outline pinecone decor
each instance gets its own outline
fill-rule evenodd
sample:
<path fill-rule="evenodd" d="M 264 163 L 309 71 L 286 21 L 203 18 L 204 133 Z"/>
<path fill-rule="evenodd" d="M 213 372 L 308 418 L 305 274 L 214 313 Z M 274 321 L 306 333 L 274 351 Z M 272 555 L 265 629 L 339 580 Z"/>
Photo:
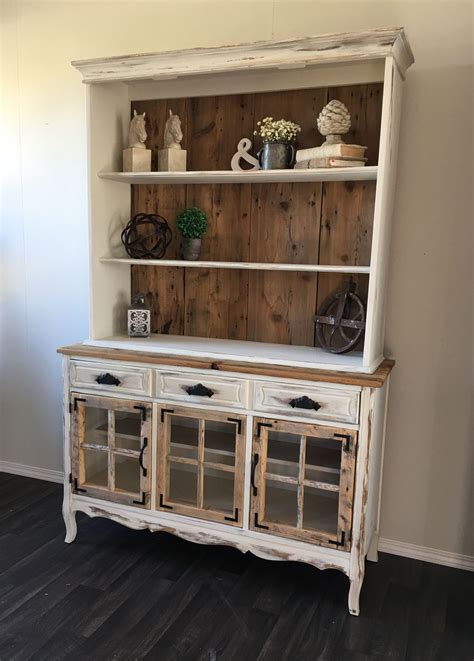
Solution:
<path fill-rule="evenodd" d="M 327 138 L 324 144 L 336 144 L 344 142 L 341 137 L 342 134 L 346 134 L 349 130 L 351 126 L 351 116 L 346 106 L 340 101 L 336 100 L 332 100 L 323 108 L 317 119 L 317 125 L 319 132 Z"/>

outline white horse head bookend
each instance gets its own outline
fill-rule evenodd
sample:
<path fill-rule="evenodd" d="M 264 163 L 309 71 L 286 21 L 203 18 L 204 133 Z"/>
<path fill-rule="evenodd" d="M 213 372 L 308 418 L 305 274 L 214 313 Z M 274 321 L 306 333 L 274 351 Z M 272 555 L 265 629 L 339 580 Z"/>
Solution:
<path fill-rule="evenodd" d="M 130 123 L 128 137 L 128 148 L 140 148 L 145 149 L 145 143 L 147 136 L 145 125 L 145 119 L 146 113 L 141 114 L 137 114 L 137 110 L 134 110 L 134 115 Z"/>
<path fill-rule="evenodd" d="M 183 134 L 181 126 L 181 121 L 178 115 L 173 114 L 173 112 L 170 108 L 168 118 L 165 125 L 164 134 L 164 148 L 158 151 L 158 170 L 165 172 L 182 172 L 186 171 L 186 162 L 187 152 L 181 146 L 181 142 L 183 138 Z"/>
<path fill-rule="evenodd" d="M 174 115 L 171 109 L 169 111 L 169 117 L 166 122 L 164 133 L 164 149 L 173 149 L 180 150 L 181 146 L 180 142 L 182 141 L 183 137 L 181 126 L 181 121 L 178 115 Z"/>
<path fill-rule="evenodd" d="M 128 147 L 123 152 L 123 172 L 147 172 L 151 171 L 151 150 L 146 148 L 145 141 L 147 138 L 147 133 L 145 127 L 145 119 L 146 113 L 138 114 L 136 109 L 130 122 L 128 134 Z"/>

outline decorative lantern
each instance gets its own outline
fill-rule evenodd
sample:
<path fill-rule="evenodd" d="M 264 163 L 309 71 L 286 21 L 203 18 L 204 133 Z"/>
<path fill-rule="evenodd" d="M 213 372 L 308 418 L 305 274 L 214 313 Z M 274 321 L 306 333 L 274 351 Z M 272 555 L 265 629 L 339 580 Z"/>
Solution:
<path fill-rule="evenodd" d="M 128 308 L 128 335 L 131 337 L 147 337 L 150 335 L 151 323 L 151 310 L 146 307 L 144 294 L 137 294 L 132 298 L 132 303 Z"/>

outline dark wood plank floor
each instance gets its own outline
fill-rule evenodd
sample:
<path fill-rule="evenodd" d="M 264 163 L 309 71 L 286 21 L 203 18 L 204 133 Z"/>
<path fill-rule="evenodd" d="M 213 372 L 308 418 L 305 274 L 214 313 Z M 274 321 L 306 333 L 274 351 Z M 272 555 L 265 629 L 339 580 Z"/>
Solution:
<path fill-rule="evenodd" d="M 321 572 L 306 565 L 265 561 L 233 549 L 195 545 L 162 533 L 129 530 L 105 519 L 92 519 L 78 514 L 79 530 L 75 544 L 65 546 L 61 507 L 61 486 L 0 473 L 0 660 L 55 659 L 193 661 L 256 660 L 267 661 L 400 659 L 470 661 L 474 658 L 474 574 L 383 554 L 378 564 L 369 563 L 362 593 L 362 611 L 359 619 L 347 615 L 347 577 L 333 570 Z"/>

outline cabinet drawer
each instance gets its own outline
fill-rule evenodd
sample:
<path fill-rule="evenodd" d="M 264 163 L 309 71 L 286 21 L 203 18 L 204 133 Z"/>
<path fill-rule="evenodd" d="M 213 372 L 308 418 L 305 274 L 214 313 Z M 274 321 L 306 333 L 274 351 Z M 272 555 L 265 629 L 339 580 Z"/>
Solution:
<path fill-rule="evenodd" d="M 157 372 L 156 377 L 156 396 L 162 398 L 184 403 L 197 403 L 209 406 L 223 406 L 233 408 L 247 408 L 248 402 L 248 382 L 244 380 L 218 376 L 214 377 L 199 373 Z"/>
<path fill-rule="evenodd" d="M 71 383 L 72 387 L 90 389 L 107 392 L 137 395 L 144 395 L 149 396 L 151 393 L 151 370 L 146 368 L 121 366 L 114 364 L 90 363 L 78 361 L 71 361 Z"/>
<path fill-rule="evenodd" d="M 255 383 L 255 395 L 254 406 L 255 410 L 273 414 L 281 414 L 304 418 L 336 421 L 354 423 L 358 423 L 359 411 L 359 393 L 345 389 L 304 386 L 294 386 L 289 384 L 259 382 Z"/>

